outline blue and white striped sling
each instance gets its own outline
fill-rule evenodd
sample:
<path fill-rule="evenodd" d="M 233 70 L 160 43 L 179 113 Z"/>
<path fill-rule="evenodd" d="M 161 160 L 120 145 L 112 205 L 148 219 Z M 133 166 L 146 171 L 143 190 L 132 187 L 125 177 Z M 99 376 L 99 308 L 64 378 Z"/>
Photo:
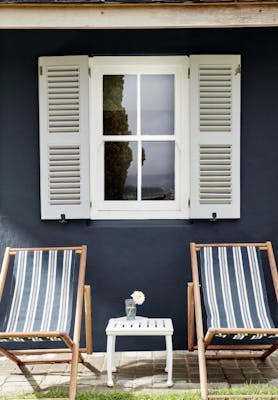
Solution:
<path fill-rule="evenodd" d="M 0 306 L 0 332 L 65 332 L 69 333 L 71 327 L 74 303 L 75 303 L 74 287 L 77 285 L 78 273 L 76 266 L 76 255 L 74 250 L 55 250 L 45 251 L 17 251 L 14 261 L 12 274 L 11 285 L 5 285 L 2 300 Z"/>
<path fill-rule="evenodd" d="M 261 328 L 266 329 L 275 328 L 269 309 L 265 283 L 262 267 L 262 263 L 259 249 L 253 246 L 241 247 L 205 247 L 200 250 L 200 265 L 203 297 L 207 316 L 207 328 Z M 247 335 L 235 335 L 234 339 L 242 339 Z M 253 335 L 252 339 L 259 339 L 265 335 Z"/>

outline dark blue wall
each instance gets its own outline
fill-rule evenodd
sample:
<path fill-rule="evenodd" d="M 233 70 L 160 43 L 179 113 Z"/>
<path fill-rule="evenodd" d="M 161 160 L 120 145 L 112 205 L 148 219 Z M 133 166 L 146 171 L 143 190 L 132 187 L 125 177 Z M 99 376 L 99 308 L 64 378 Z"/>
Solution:
<path fill-rule="evenodd" d="M 189 242 L 263 241 L 271 239 L 278 256 L 278 130 L 277 126 L 278 106 L 277 96 L 278 90 L 278 29 L 268 29 L 217 29 L 202 30 L 100 31 L 0 31 L 0 259 L 6 246 L 74 245 L 87 244 L 89 250 L 86 281 L 92 284 L 93 296 L 93 330 L 95 350 L 104 350 L 106 337 L 104 331 L 108 318 L 123 315 L 124 300 L 135 289 L 144 290 L 147 302 L 139 309 L 142 315 L 172 317 L 175 329 L 174 344 L 175 349 L 186 348 L 186 306 L 186 285 L 191 276 L 189 257 Z M 241 158 L 242 216 L 240 220 L 211 222 L 206 221 L 70 221 L 65 226 L 57 222 L 40 220 L 37 70 L 37 60 L 39 56 L 77 54 L 106 55 L 187 55 L 196 53 L 242 54 L 242 154 Z M 159 339 L 147 338 L 125 338 L 125 348 L 151 349 L 160 347 L 162 343 Z M 120 348 L 124 345 L 121 339 Z"/>

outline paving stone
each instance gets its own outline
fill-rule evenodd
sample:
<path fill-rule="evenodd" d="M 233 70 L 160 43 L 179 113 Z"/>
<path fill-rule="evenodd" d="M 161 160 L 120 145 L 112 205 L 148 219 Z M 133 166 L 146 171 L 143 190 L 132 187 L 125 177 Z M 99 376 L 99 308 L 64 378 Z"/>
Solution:
<path fill-rule="evenodd" d="M 117 390 L 122 390 L 122 388 L 128 388 L 132 389 L 133 387 L 133 379 L 120 379 L 116 381 L 114 385 Z"/>
<path fill-rule="evenodd" d="M 229 388 L 230 385 L 226 382 L 210 382 L 209 387 L 210 385 L 210 389 L 218 389 Z"/>
<path fill-rule="evenodd" d="M 139 353 L 134 351 L 130 351 L 128 352 L 122 352 L 122 357 L 126 359 L 132 359 L 137 360 L 138 354 Z"/>
<path fill-rule="evenodd" d="M 143 352 L 138 352 L 138 360 L 144 359 L 145 360 L 153 360 L 154 355 L 152 351 L 141 351 Z M 166 357 L 166 352 L 164 352 L 164 356 Z"/>
<path fill-rule="evenodd" d="M 185 380 L 174 381 L 173 389 L 177 390 L 189 390 L 195 388 L 193 389 L 199 388 L 199 382 L 197 385 L 193 385 L 192 383 Z"/>
<path fill-rule="evenodd" d="M 40 386 L 44 386 L 59 385 L 59 384 L 64 382 L 65 380 L 62 379 L 59 375 L 55 376 L 51 375 L 47 375 L 42 381 L 40 385 Z"/>
<path fill-rule="evenodd" d="M 139 388 L 139 387 L 143 389 L 148 389 L 146 388 L 152 387 L 153 383 L 153 377 L 145 376 L 146 377 L 142 377 L 138 378 L 138 377 L 133 380 L 133 388 Z"/>
<path fill-rule="evenodd" d="M 247 383 L 245 379 L 244 378 L 240 378 L 238 377 L 237 379 L 233 379 L 227 378 L 227 380 L 230 386 L 232 387 L 236 387 L 244 385 Z"/>
<path fill-rule="evenodd" d="M 111 389 L 106 386 L 107 377 L 106 372 L 106 365 L 107 361 L 105 353 L 95 353 L 85 357 L 85 365 L 80 364 L 78 370 L 78 391 L 99 391 L 110 392 L 114 390 L 144 392 L 177 392 L 187 390 L 199 390 L 199 371 L 197 353 L 189 353 L 185 351 L 174 351 L 174 357 L 173 378 L 174 384 L 171 389 L 167 388 L 167 375 L 165 371 L 166 351 L 144 352 L 115 352 L 115 365 L 119 368 L 113 375 L 115 386 Z M 0 364 L 0 395 L 12 395 L 31 392 L 35 390 L 44 390 L 55 387 L 59 388 L 64 387 L 68 389 L 70 370 L 70 364 L 48 364 L 28 365 L 23 374 L 19 368 L 8 360 L 2 358 Z M 238 387 L 249 382 L 266 384 L 274 387 L 278 387 L 278 356 L 273 355 L 264 362 L 260 360 L 207 360 L 209 388 Z"/>
<path fill-rule="evenodd" d="M 17 386 L 13 385 L 5 385 L 5 386 L 2 390 L 2 395 L 15 395 L 21 393 L 23 392 L 19 392 L 19 388 Z M 30 388 L 27 392 L 27 393 L 30 392 Z"/>
<path fill-rule="evenodd" d="M 277 379 L 273 379 L 269 381 L 268 380 L 268 385 L 273 386 L 277 388 L 278 386 L 278 377 Z"/>

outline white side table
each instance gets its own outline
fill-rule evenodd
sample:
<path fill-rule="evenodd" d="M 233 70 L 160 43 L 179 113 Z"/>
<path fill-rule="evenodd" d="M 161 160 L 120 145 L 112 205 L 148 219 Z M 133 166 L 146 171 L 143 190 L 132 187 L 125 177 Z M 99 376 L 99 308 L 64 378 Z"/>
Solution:
<path fill-rule="evenodd" d="M 167 386 L 170 387 L 173 385 L 172 379 L 173 357 L 172 341 L 173 329 L 172 320 L 167 318 L 152 318 L 138 317 L 134 320 L 127 320 L 125 316 L 120 318 L 110 319 L 106 328 L 107 340 L 107 384 L 109 387 L 113 387 L 113 381 L 112 372 L 116 371 L 114 364 L 114 357 L 116 336 L 165 336 L 166 344 L 166 366 L 165 371 L 168 372 Z"/>

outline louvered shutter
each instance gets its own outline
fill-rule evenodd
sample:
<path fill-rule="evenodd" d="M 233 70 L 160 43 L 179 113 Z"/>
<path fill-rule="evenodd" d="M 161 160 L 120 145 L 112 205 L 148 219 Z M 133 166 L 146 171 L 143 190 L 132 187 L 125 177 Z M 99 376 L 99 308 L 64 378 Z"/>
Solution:
<path fill-rule="evenodd" d="M 60 219 L 64 213 L 66 219 L 76 219 L 89 218 L 90 204 L 89 191 L 89 162 L 88 83 L 88 56 L 65 56 L 63 57 L 40 57 L 39 62 L 39 89 L 40 123 L 41 207 L 41 219 Z"/>
<path fill-rule="evenodd" d="M 191 148 L 191 195 L 190 214 L 191 218 L 215 219 L 222 218 L 240 218 L 240 55 L 192 55 L 190 59 L 190 126 Z"/>

